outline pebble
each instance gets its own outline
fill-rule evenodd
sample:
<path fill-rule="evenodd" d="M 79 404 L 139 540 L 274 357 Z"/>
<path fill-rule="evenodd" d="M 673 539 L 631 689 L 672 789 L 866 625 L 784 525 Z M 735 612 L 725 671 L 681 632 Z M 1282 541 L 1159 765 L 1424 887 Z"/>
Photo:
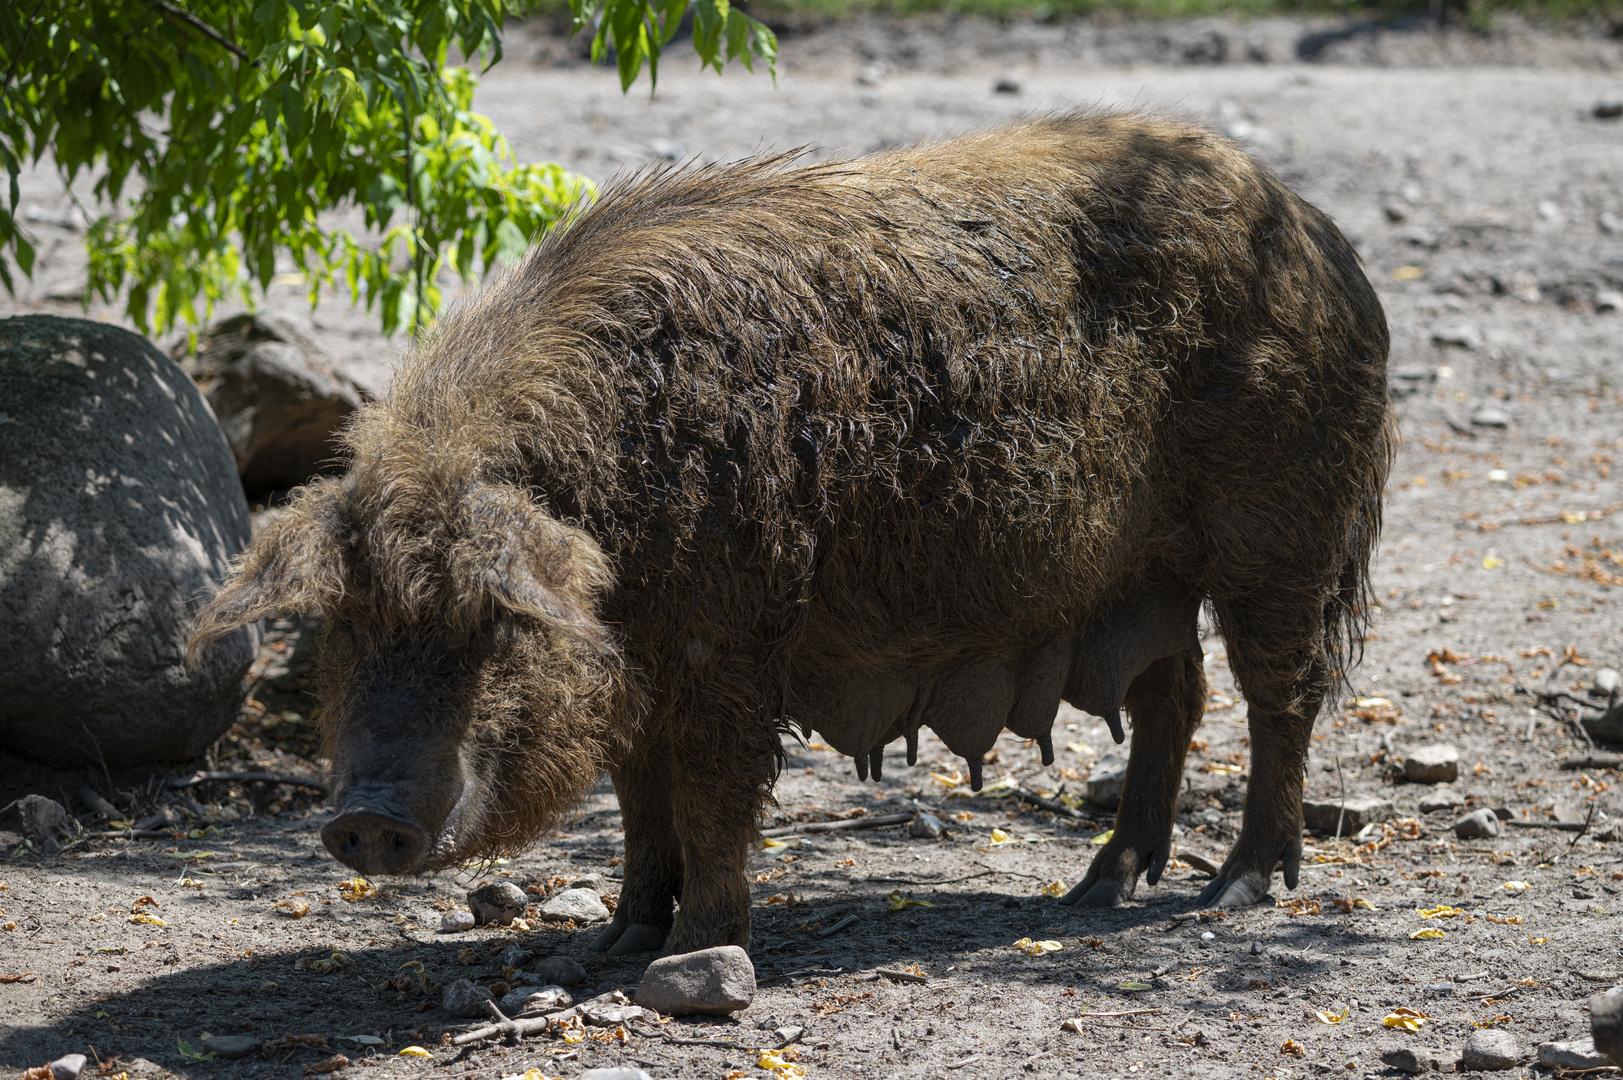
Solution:
<path fill-rule="evenodd" d="M 544 984 L 564 987 L 577 986 L 586 982 L 588 976 L 584 967 L 577 961 L 571 958 L 562 956 L 555 956 L 538 961 L 531 965 L 526 972 L 542 980 Z"/>
<path fill-rule="evenodd" d="M 442 994 L 442 1007 L 452 1015 L 464 1018 L 480 1018 L 488 1016 L 483 1003 L 494 998 L 487 987 L 475 983 L 468 979 L 458 979 L 444 986 Z"/>
<path fill-rule="evenodd" d="M 926 839 L 939 839 L 946 831 L 945 827 L 939 819 L 928 812 L 920 811 L 908 825 L 908 833 L 911 837 Z"/>
<path fill-rule="evenodd" d="M 1592 682 L 1592 695 L 1609 699 L 1618 696 L 1623 687 L 1623 677 L 1616 669 L 1604 668 L 1597 671 Z"/>
<path fill-rule="evenodd" d="M 614 890 L 619 886 L 603 875 L 596 872 L 582 875 L 569 883 L 569 888 L 576 889 L 589 889 L 600 897 Z"/>
<path fill-rule="evenodd" d="M 1605 232 L 1612 235 L 1623 234 L 1623 218 L 1609 211 L 1603 211 L 1597 217 L 1597 225 Z"/>
<path fill-rule="evenodd" d="M 1112 809 L 1119 806 L 1127 769 L 1127 759 L 1114 754 L 1106 754 L 1094 765 L 1086 782 L 1086 798 L 1091 802 L 1102 807 Z"/>
<path fill-rule="evenodd" d="M 1519 1054 L 1518 1042 L 1510 1032 L 1497 1028 L 1491 1028 L 1474 1031 L 1464 1044 L 1461 1057 L 1461 1065 L 1464 1071 L 1504 1071 L 1515 1067 Z"/>
<path fill-rule="evenodd" d="M 608 1000 L 587 1002 L 579 1008 L 578 1015 L 589 1025 L 601 1027 L 612 1027 L 635 1021 L 657 1024 L 659 1020 L 659 1013 L 633 1004 Z"/>
<path fill-rule="evenodd" d="M 204 1052 L 214 1052 L 219 1059 L 230 1060 L 242 1059 L 258 1051 L 263 1044 L 263 1040 L 249 1036 L 215 1036 L 203 1041 L 200 1049 Z M 56 1080 L 64 1080 L 60 1076 Z"/>
<path fill-rule="evenodd" d="M 774 1028 L 773 1033 L 783 1043 L 791 1043 L 800 1040 L 804 1035 L 806 1029 L 801 1026 L 790 1025 Z"/>
<path fill-rule="evenodd" d="M 578 924 L 607 920 L 611 914 L 604 905 L 596 892 L 588 888 L 571 888 L 559 892 L 540 906 L 539 915 L 544 920 L 561 922 L 572 919 Z"/>
<path fill-rule="evenodd" d="M 1575 1040 L 1544 1043 L 1538 1047 L 1538 1061 L 1547 1068 L 1577 1071 L 1597 1070 L 1608 1067 L 1612 1062 L 1597 1050 L 1593 1039 L 1588 1037 Z"/>
<path fill-rule="evenodd" d="M 1394 805 L 1388 800 L 1368 797 L 1354 797 L 1345 800 L 1345 815 L 1341 819 L 1341 835 L 1348 836 L 1359 831 L 1367 825 L 1392 819 L 1395 815 Z M 1303 799 L 1304 822 L 1308 828 L 1334 835 L 1343 803 L 1339 800 L 1315 800 Z"/>
<path fill-rule="evenodd" d="M 1215 943 L 1216 939 L 1216 935 L 1210 931 L 1205 931 L 1200 936 L 1200 940 L 1204 943 Z"/>
<path fill-rule="evenodd" d="M 1419 803 L 1419 809 L 1422 814 L 1464 806 L 1465 800 L 1454 788 L 1444 785 L 1427 792 L 1421 799 Z"/>
<path fill-rule="evenodd" d="M 1470 350 L 1480 349 L 1484 343 L 1480 332 L 1468 324 L 1459 324 L 1448 327 L 1440 328 L 1432 332 L 1432 341 L 1439 344 L 1458 346 Z"/>
<path fill-rule="evenodd" d="M 453 933 L 465 931 L 471 929 L 475 926 L 475 917 L 470 911 L 456 910 L 443 915 L 440 922 L 440 933 Z"/>
<path fill-rule="evenodd" d="M 518 946 L 514 945 L 506 948 L 497 957 L 498 966 L 505 968 L 521 968 L 533 959 L 533 953 Z"/>
<path fill-rule="evenodd" d="M 49 1067 L 53 1080 L 76 1080 L 88 1060 L 86 1055 L 76 1053 L 67 1055 L 50 1063 Z"/>
<path fill-rule="evenodd" d="M 993 88 L 994 93 L 1014 95 L 1019 93 L 1021 89 L 1021 84 L 1015 76 L 1006 73 L 996 81 Z"/>
<path fill-rule="evenodd" d="M 1600 119 L 1615 119 L 1623 116 L 1623 99 L 1606 99 L 1597 103 L 1593 109 L 1593 116 Z"/>
<path fill-rule="evenodd" d="M 1431 744 L 1413 749 L 1405 756 L 1404 767 L 1405 778 L 1411 782 L 1426 783 L 1450 783 L 1458 778 L 1459 755 L 1456 748 L 1447 744 Z"/>
<path fill-rule="evenodd" d="M 641 1069 L 626 1067 L 614 1067 L 612 1068 L 600 1068 L 583 1070 L 579 1075 L 579 1080 L 653 1080 L 649 1073 Z"/>
<path fill-rule="evenodd" d="M 1598 313 L 1613 312 L 1623 310 L 1623 293 L 1615 290 L 1602 290 L 1597 292 L 1594 303 L 1595 309 Z"/>
<path fill-rule="evenodd" d="M 1498 836 L 1501 828 L 1498 817 L 1492 809 L 1484 808 L 1464 816 L 1455 823 L 1454 830 L 1457 838 L 1466 839 L 1489 838 Z"/>
<path fill-rule="evenodd" d="M 521 915 L 527 905 L 526 893 L 510 882 L 501 882 L 483 886 L 468 893 L 467 897 L 476 925 L 494 924 L 505 926 Z"/>
<path fill-rule="evenodd" d="M 574 1003 L 572 995 L 561 986 L 548 985 L 540 987 L 522 987 L 511 991 L 501 999 L 499 1006 L 502 1012 L 510 1018 L 522 1016 L 535 1016 L 568 1008 Z"/>
<path fill-rule="evenodd" d="M 1475 426 L 1500 429 L 1510 426 L 1510 416 L 1504 409 L 1490 405 L 1483 405 L 1471 413 L 1470 423 Z"/>
<path fill-rule="evenodd" d="M 645 971 L 636 994 L 636 1003 L 666 1015 L 708 1014 L 725 1015 L 747 1008 L 754 998 L 756 987 L 755 972 L 747 952 L 738 946 L 730 945 L 656 959 Z"/>
<path fill-rule="evenodd" d="M 1453 1072 L 1457 1056 L 1441 1051 L 1403 1047 L 1385 1051 L 1381 1055 L 1382 1062 L 1389 1066 L 1411 1074 L 1420 1074 L 1430 1072 Z"/>

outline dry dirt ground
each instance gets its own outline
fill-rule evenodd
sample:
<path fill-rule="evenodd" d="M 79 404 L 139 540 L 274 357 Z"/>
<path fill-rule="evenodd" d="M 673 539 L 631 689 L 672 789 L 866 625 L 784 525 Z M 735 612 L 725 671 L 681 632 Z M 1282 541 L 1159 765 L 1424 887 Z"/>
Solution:
<path fill-rule="evenodd" d="M 506 944 L 580 959 L 590 976 L 576 996 L 637 984 L 644 961 L 600 958 L 585 947 L 595 930 L 552 926 L 436 935 L 439 915 L 476 882 L 507 879 L 543 892 L 582 873 L 616 874 L 621 837 L 612 796 L 595 795 L 569 826 L 504 865 L 402 883 L 353 901 L 316 835 L 325 815 L 313 793 L 204 784 L 180 797 L 149 776 L 79 777 L 0 762 L 0 801 L 31 789 L 67 799 L 88 778 L 133 818 L 166 801 L 178 815 L 171 837 L 144 841 L 86 839 L 49 858 L 21 848 L 13 817 L 0 823 L 0 1072 L 91 1049 L 136 1080 L 293 1078 L 340 1050 L 352 1075 L 480 1080 L 625 1063 L 660 1077 L 765 1076 L 752 1051 L 784 1023 L 806 1028 L 796 1048 L 808 1076 L 1380 1076 L 1382 1050 L 1404 1045 L 1455 1049 L 1482 1024 L 1512 1032 L 1529 1062 L 1535 1044 L 1585 1032 L 1584 997 L 1619 979 L 1623 845 L 1595 837 L 1623 814 L 1615 769 L 1561 769 L 1561 756 L 1585 749 L 1570 727 L 1535 713 L 1521 686 L 1581 689 L 1598 665 L 1623 665 L 1623 395 L 1618 391 L 1623 312 L 1606 309 L 1623 278 L 1623 122 L 1595 118 L 1596 102 L 1622 96 L 1623 44 L 1600 34 L 1377 32 L 1286 22 L 1146 28 L 876 24 L 784 39 L 786 66 L 775 90 L 764 77 L 695 75 L 685 61 L 668 64 L 652 101 L 644 87 L 628 97 L 541 30 L 521 32 L 479 97 L 525 158 L 556 158 L 597 178 L 662 157 L 714 159 L 785 146 L 857 152 L 1054 107 L 1136 105 L 1196 116 L 1240 138 L 1355 238 L 1392 321 L 1394 387 L 1403 434 L 1375 579 L 1380 600 L 1353 701 L 1321 716 L 1308 769 L 1309 797 L 1377 793 L 1395 802 L 1398 821 L 1355 840 L 1310 837 L 1300 889 L 1258 907 L 1182 921 L 1205 877 L 1180 865 L 1117 911 L 1074 911 L 1045 893 L 1080 878 L 1109 815 L 1072 819 L 947 785 L 962 766 L 929 740 L 914 768 L 891 756 L 882 783 L 857 783 L 850 761 L 818 746 L 791 749 L 772 825 L 928 808 L 952 828 L 944 840 L 911 839 L 899 828 L 812 834 L 757 854 L 753 956 L 762 985 L 753 1006 L 730 1021 L 684 1021 L 573 1043 L 547 1038 L 462 1052 L 445 1043 L 469 1024 L 442 1011 L 436 986 L 457 978 L 504 981 L 495 955 Z M 1207 636 L 1210 707 L 1188 770 L 1178 849 L 1218 861 L 1237 831 L 1249 747 L 1219 638 Z M 249 709 L 208 765 L 309 768 L 308 626 L 273 625 Z M 1517 827 L 1496 840 L 1456 841 L 1453 810 L 1421 814 L 1425 786 L 1396 782 L 1391 762 L 1415 745 L 1446 740 L 1459 748 L 1466 807 L 1504 807 L 1527 821 L 1593 813 L 1588 833 Z M 1067 710 L 1058 720 L 1056 764 L 1006 736 L 987 779 L 1074 793 L 1111 741 L 1101 722 Z M 47 177 L 28 181 L 46 259 L 14 309 L 71 312 L 82 263 Z M 399 343 L 379 340 L 367 318 L 334 301 L 312 323 L 332 353 L 380 388 Z M 205 1033 L 325 1038 L 232 1062 L 191 1060 Z M 1417 1034 L 1382 1024 L 1400 1006 L 1426 1014 Z M 270 305 L 310 322 L 293 287 L 278 287 Z M 1032 957 L 1013 944 L 1023 937 L 1060 944 Z M 1446 903 L 1462 914 L 1426 921 L 1416 913 Z M 892 892 L 930 904 L 892 910 Z M 345 957 L 327 974 L 300 962 Z"/>

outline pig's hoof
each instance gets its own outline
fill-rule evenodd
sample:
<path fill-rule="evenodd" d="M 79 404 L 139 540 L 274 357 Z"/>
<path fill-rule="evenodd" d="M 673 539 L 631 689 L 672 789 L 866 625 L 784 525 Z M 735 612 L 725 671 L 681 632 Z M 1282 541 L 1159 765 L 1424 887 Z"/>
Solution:
<path fill-rule="evenodd" d="M 666 938 L 665 930 L 648 924 L 632 923 L 625 930 L 607 951 L 608 955 L 617 956 L 656 951 L 662 947 Z"/>
<path fill-rule="evenodd" d="M 1260 875 L 1236 874 L 1232 877 L 1220 873 L 1200 894 L 1196 902 L 1197 907 L 1240 907 L 1256 905 L 1268 896 L 1268 878 Z"/>

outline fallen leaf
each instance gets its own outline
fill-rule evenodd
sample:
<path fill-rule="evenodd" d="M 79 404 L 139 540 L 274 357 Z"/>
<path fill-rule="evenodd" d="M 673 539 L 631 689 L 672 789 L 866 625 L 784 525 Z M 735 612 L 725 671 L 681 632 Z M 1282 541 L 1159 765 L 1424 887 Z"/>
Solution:
<path fill-rule="evenodd" d="M 1096 846 L 1102 846 L 1109 843 L 1114 835 L 1114 829 L 1108 829 L 1092 837 L 1090 842 Z"/>
<path fill-rule="evenodd" d="M 1433 940 L 1444 939 L 1446 935 L 1445 931 L 1435 928 L 1425 928 L 1412 932 L 1409 936 L 1411 940 Z"/>
<path fill-rule="evenodd" d="M 1302 1045 L 1291 1039 L 1286 1039 L 1279 1049 L 1282 1055 L 1300 1058 L 1305 1057 L 1305 1050 Z"/>
<path fill-rule="evenodd" d="M 1089 745 L 1084 743 L 1073 741 L 1067 742 L 1067 748 L 1074 753 L 1091 755 L 1096 753 L 1097 751 Z"/>
<path fill-rule="evenodd" d="M 1505 560 L 1497 555 L 1488 555 L 1483 558 L 1482 563 L 1482 567 L 1487 570 L 1491 570 L 1505 565 Z"/>
<path fill-rule="evenodd" d="M 1466 913 L 1447 904 L 1442 904 L 1430 909 L 1415 908 L 1416 914 L 1423 919 L 1450 918 Z"/>
<path fill-rule="evenodd" d="M 1014 943 L 1014 947 L 1031 956 L 1039 956 L 1050 953 L 1062 950 L 1062 945 L 1059 941 L 1051 940 L 1036 941 L 1028 937 L 1020 939 Z"/>
<path fill-rule="evenodd" d="M 1425 275 L 1424 268 L 1416 266 L 1402 266 L 1395 269 L 1390 273 L 1393 279 L 1399 281 L 1413 281 L 1422 279 Z"/>
<path fill-rule="evenodd" d="M 1501 887 L 1510 891 L 1518 891 L 1525 890 L 1531 887 L 1528 882 L 1516 880 L 1510 880 L 1503 883 Z"/>
<path fill-rule="evenodd" d="M 37 977 L 35 972 L 25 972 L 27 973 L 0 975 L 0 984 L 19 983 L 30 983 L 35 981 Z"/>
<path fill-rule="evenodd" d="M 309 904 L 299 900 L 284 899 L 272 905 L 270 910 L 286 917 L 297 919 L 305 916 L 309 911 Z"/>
<path fill-rule="evenodd" d="M 157 916 L 149 913 L 141 912 L 129 916 L 126 922 L 165 927 L 169 924 Z"/>
<path fill-rule="evenodd" d="M 1057 898 L 1062 896 L 1068 891 L 1066 883 L 1062 880 L 1056 880 L 1044 885 L 1041 889 L 1041 894 L 1053 898 Z"/>
<path fill-rule="evenodd" d="M 508 1076 L 503 1076 L 500 1080 L 559 1080 L 559 1078 L 549 1077 L 538 1069 L 533 1067 L 520 1074 L 516 1074 Z"/>
<path fill-rule="evenodd" d="M 150 906 L 156 908 L 161 906 L 151 895 L 143 895 L 131 904 L 131 910 L 133 911 L 143 906 Z"/>
<path fill-rule="evenodd" d="M 1431 1018 L 1422 1012 L 1408 1007 L 1398 1007 L 1394 1012 L 1383 1019 L 1383 1025 L 1411 1032 L 1418 1032 L 1423 1024 Z"/>
<path fill-rule="evenodd" d="M 946 774 L 931 772 L 930 775 L 933 780 L 946 787 L 955 787 L 963 783 L 965 778 L 961 771 L 955 770 L 951 775 Z"/>
<path fill-rule="evenodd" d="M 762 839 L 761 850 L 770 850 L 782 848 L 789 846 L 788 842 L 768 837 Z"/>
<path fill-rule="evenodd" d="M 994 828 L 991 833 L 991 842 L 994 844 L 1005 844 L 1013 841 L 1013 837 L 1002 830 L 998 828 Z"/>
<path fill-rule="evenodd" d="M 1320 1021 L 1326 1024 L 1338 1024 L 1344 1020 L 1350 1013 L 1350 1007 L 1344 1005 L 1339 1013 L 1332 1013 L 1325 1011 L 1316 1011 L 1315 1014 Z"/>
<path fill-rule="evenodd" d="M 934 903 L 915 899 L 903 895 L 900 890 L 894 890 L 887 896 L 887 906 L 889 911 L 896 912 L 912 907 L 936 907 Z"/>
<path fill-rule="evenodd" d="M 306 1066 L 306 1073 L 326 1074 L 334 1072 L 348 1066 L 350 1062 L 348 1058 L 341 1054 L 335 1054 L 330 1057 L 314 1064 Z"/>
<path fill-rule="evenodd" d="M 369 882 L 364 878 L 360 876 L 340 882 L 339 888 L 341 897 L 346 901 L 355 902 L 376 897 L 380 887 Z"/>
<path fill-rule="evenodd" d="M 421 1058 L 432 1058 L 431 1052 L 420 1046 L 412 1045 L 405 1047 L 398 1051 L 396 1056 L 414 1057 Z"/>

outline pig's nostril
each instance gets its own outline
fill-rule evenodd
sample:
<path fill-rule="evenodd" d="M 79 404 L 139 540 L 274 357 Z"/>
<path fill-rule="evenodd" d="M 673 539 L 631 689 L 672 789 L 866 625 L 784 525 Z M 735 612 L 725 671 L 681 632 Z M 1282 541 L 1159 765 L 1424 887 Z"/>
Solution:
<path fill-rule="evenodd" d="M 409 846 L 409 841 L 405 836 L 397 834 L 394 840 L 395 852 L 405 852 Z"/>
<path fill-rule="evenodd" d="M 331 853 L 345 864 L 365 873 L 407 873 L 425 848 L 427 837 L 412 821 L 362 807 L 343 812 L 322 830 L 323 841 Z"/>
<path fill-rule="evenodd" d="M 354 852 L 359 849 L 360 843 L 360 837 L 354 832 L 346 834 L 345 841 L 346 850 Z"/>

